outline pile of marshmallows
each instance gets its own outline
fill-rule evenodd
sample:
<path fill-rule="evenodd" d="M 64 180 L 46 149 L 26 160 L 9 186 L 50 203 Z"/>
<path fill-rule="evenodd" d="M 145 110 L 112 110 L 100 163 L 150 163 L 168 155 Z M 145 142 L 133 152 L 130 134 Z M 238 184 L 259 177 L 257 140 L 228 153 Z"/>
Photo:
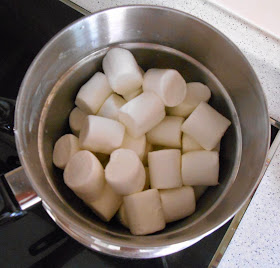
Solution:
<path fill-rule="evenodd" d="M 117 213 L 120 222 L 130 229 L 131 234 L 140 235 L 150 234 L 165 228 L 166 223 L 178 220 L 190 215 L 195 211 L 196 201 L 207 186 L 217 185 L 219 170 L 219 143 L 231 122 L 207 104 L 211 94 L 209 87 L 197 82 L 187 84 L 179 72 L 173 69 L 150 69 L 144 74 L 130 51 L 120 48 L 112 48 L 103 59 L 103 69 L 105 74 L 98 72 L 79 90 L 75 100 L 76 108 L 70 113 L 69 123 L 73 133 L 62 136 L 54 145 L 53 162 L 59 168 L 64 169 L 64 182 L 79 197 L 85 202 L 100 219 L 107 222 Z"/>

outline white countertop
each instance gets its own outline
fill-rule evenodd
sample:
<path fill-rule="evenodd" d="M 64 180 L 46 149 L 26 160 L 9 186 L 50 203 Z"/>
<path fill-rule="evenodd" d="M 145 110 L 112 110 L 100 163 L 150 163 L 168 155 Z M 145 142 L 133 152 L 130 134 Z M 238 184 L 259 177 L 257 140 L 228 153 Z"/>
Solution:
<path fill-rule="evenodd" d="M 252 65 L 260 80 L 267 98 L 269 114 L 273 118 L 280 121 L 280 40 L 277 39 L 229 13 L 209 2 L 204 0 L 147 0 L 133 1 L 121 0 L 117 1 L 75 0 L 71 1 L 91 12 L 115 6 L 133 4 L 148 4 L 165 6 L 181 10 L 189 13 L 207 22 L 217 28 L 233 41 L 243 52 Z M 232 240 L 223 257 L 219 266 L 223 268 L 236 267 L 280 267 L 280 147 L 279 147 L 258 188 Z"/>

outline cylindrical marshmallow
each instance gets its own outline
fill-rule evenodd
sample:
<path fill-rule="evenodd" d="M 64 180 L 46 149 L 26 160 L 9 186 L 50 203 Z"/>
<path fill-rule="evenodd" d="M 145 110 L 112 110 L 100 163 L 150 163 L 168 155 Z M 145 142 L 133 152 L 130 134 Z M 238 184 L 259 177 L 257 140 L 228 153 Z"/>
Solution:
<path fill-rule="evenodd" d="M 53 163 L 59 168 L 64 169 L 66 165 L 70 159 L 74 154 L 80 150 L 79 145 L 79 141 L 77 137 L 71 134 L 66 134 L 59 138 L 55 144 L 53 154 Z"/>
<path fill-rule="evenodd" d="M 101 107 L 97 114 L 97 116 L 105 117 L 110 119 L 117 120 L 118 120 L 118 116 L 119 110 L 126 102 L 122 97 L 114 93 L 108 97 Z"/>
<path fill-rule="evenodd" d="M 145 169 L 146 178 L 145 183 L 143 190 L 148 190 L 150 187 L 150 181 L 149 168 L 148 167 L 144 167 Z"/>
<path fill-rule="evenodd" d="M 202 151 L 196 151 L 185 153 L 182 157 L 182 179 L 184 185 L 203 185 L 210 186 L 218 184 L 219 168 L 219 154 L 215 151 L 208 151 L 204 150 Z"/>
<path fill-rule="evenodd" d="M 126 215 L 124 203 L 123 202 L 119 209 L 116 215 L 116 216 L 119 221 L 124 227 L 129 228 L 127 217 Z"/>
<path fill-rule="evenodd" d="M 182 152 L 184 153 L 192 151 L 204 150 L 203 149 L 192 137 L 185 133 L 183 133 L 182 140 Z"/>
<path fill-rule="evenodd" d="M 219 113 L 213 108 L 208 104 L 204 102 L 201 102 L 188 118 L 185 121 L 182 126 L 182 131 L 190 136 L 201 145 L 204 149 L 208 150 L 212 150 L 218 143 L 231 123 L 229 120 Z"/>
<path fill-rule="evenodd" d="M 187 93 L 183 102 L 180 104 L 174 107 L 168 107 L 167 110 L 167 114 L 179 116 L 186 117 L 198 106 L 201 101 L 208 102 L 211 96 L 211 92 L 209 88 L 205 85 L 199 82 L 190 82 L 192 83 L 187 83 Z"/>
<path fill-rule="evenodd" d="M 88 114 L 96 114 L 104 102 L 113 92 L 110 86 L 106 77 L 103 73 L 99 72 L 98 72 L 93 75 L 93 76 L 87 83 L 82 86 L 78 93 L 76 98 L 75 103 L 82 111 Z"/>
<path fill-rule="evenodd" d="M 145 170 L 143 165 L 136 153 L 134 151 L 127 149 L 118 149 L 113 152 L 110 157 L 110 160 L 105 169 L 105 175 L 107 182 L 112 188 L 115 192 L 121 195 L 127 195 L 142 191 L 144 187 L 145 183 Z"/>
<path fill-rule="evenodd" d="M 96 201 L 100 196 L 103 190 L 105 183 L 104 169 L 99 161 L 94 154 L 85 150 L 83 150 L 76 153 L 70 160 L 67 164 L 64 173 L 64 181 L 67 186 L 79 197 L 86 202 Z"/>
<path fill-rule="evenodd" d="M 87 114 L 83 112 L 77 107 L 75 107 L 71 112 L 69 118 L 69 124 L 72 131 L 74 135 L 79 136 L 80 130 L 81 129 L 84 118 L 88 115 Z"/>
<path fill-rule="evenodd" d="M 146 145 L 146 137 L 147 136 L 143 135 L 138 138 L 134 138 L 125 133 L 123 141 L 121 148 L 133 150 L 139 157 L 142 162 L 145 153 Z"/>
<path fill-rule="evenodd" d="M 80 146 L 82 149 L 86 149 L 90 151 L 106 154 L 110 154 L 116 149 L 120 147 L 123 141 L 125 131 L 125 127 L 120 123 L 114 120 L 92 115 L 90 115 L 85 118 L 82 128 L 80 132 L 79 141 Z"/>
<path fill-rule="evenodd" d="M 110 221 L 111 219 L 116 213 L 120 207 L 122 203 L 122 196 L 119 195 L 114 192 L 110 186 L 106 183 L 102 192 L 100 196 L 97 200 L 90 202 L 86 203 L 95 214 L 102 220 L 106 222 Z"/>
<path fill-rule="evenodd" d="M 154 127 L 164 119 L 165 115 L 165 108 L 163 103 L 158 96 L 153 93 L 149 92 L 144 92 L 121 107 L 119 113 L 119 121 L 123 123 L 126 127 L 126 129 L 129 135 L 136 138 L 143 135 Z"/>
<path fill-rule="evenodd" d="M 169 149 L 165 150 L 156 151 L 148 153 L 148 162 L 149 166 L 150 180 L 151 188 L 164 189 L 174 188 L 182 186 L 182 182 L 180 169 L 181 165 L 181 154 L 180 150 L 176 149 Z"/>
<path fill-rule="evenodd" d="M 153 146 L 149 143 L 146 141 L 146 145 L 144 154 L 143 158 L 143 162 L 142 160 L 144 166 L 148 166 L 148 153 L 152 151 L 153 151 Z"/>
<path fill-rule="evenodd" d="M 130 195 L 124 197 L 124 201 L 125 209 L 129 227 L 132 234 L 137 235 L 144 235 L 153 233 L 161 230 L 165 228 L 165 222 L 162 208 L 159 193 L 157 189 L 152 189 Z"/>
<path fill-rule="evenodd" d="M 175 148 L 181 148 L 181 135 L 182 137 L 181 127 L 184 121 L 184 117 L 170 116 L 166 116 L 161 122 L 148 132 L 147 133 L 147 141 L 152 144 L 155 145 L 160 145 Z"/>
<path fill-rule="evenodd" d="M 184 79 L 178 71 L 173 69 L 150 69 L 144 74 L 143 88 L 144 92 L 151 91 L 157 94 L 162 100 L 165 106 L 172 107 L 176 106 L 183 102 L 185 98 L 187 92 L 187 88 L 186 83 Z"/>
<path fill-rule="evenodd" d="M 200 199 L 201 196 L 205 193 L 208 188 L 208 186 L 200 185 L 202 186 L 193 186 L 193 188 L 195 196 L 196 201 Z"/>
<path fill-rule="evenodd" d="M 217 151 L 219 154 L 220 150 L 221 142 L 217 142 L 219 143 L 211 150 L 213 151 Z"/>
<path fill-rule="evenodd" d="M 139 89 L 131 92 L 125 95 L 123 95 L 123 97 L 127 102 L 131 100 L 136 97 L 142 93 L 143 93 L 143 90 L 141 86 Z"/>
<path fill-rule="evenodd" d="M 194 213 L 196 207 L 196 203 L 194 191 L 192 187 L 190 186 L 183 186 L 183 187 L 171 189 L 159 190 L 164 217 L 166 222 L 167 223 L 179 220 L 184 218 Z"/>
<path fill-rule="evenodd" d="M 121 48 L 111 48 L 104 58 L 102 63 L 103 69 L 109 81 L 111 88 L 117 93 L 121 95 L 125 95 L 133 91 L 138 90 L 141 86 L 143 81 L 143 77 L 140 70 L 138 65 L 132 53 L 128 50 Z"/>

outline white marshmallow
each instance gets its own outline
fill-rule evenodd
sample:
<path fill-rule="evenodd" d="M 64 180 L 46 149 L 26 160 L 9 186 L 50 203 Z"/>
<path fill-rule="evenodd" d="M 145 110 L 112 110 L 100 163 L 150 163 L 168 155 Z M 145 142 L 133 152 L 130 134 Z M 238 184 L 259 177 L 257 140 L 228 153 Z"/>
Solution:
<path fill-rule="evenodd" d="M 116 215 L 118 220 L 119 220 L 119 221 L 124 227 L 129 228 L 128 222 L 125 209 L 124 203 L 123 202 L 119 209 Z"/>
<path fill-rule="evenodd" d="M 211 96 L 211 92 L 209 88 L 205 85 L 199 82 L 190 82 L 192 83 L 187 83 L 187 93 L 183 102 L 180 104 L 174 107 L 168 107 L 167 110 L 167 114 L 179 116 L 186 117 L 198 106 L 201 101 L 208 102 Z"/>
<path fill-rule="evenodd" d="M 150 176 L 150 180 L 151 188 L 164 189 L 180 187 L 182 186 L 182 182 L 180 170 L 181 164 L 181 154 L 180 150 L 176 149 L 169 149 L 165 150 L 156 151 L 148 153 L 148 160 Z"/>
<path fill-rule="evenodd" d="M 182 137 L 181 127 L 183 123 L 184 119 L 183 117 L 171 116 L 166 116 L 163 120 L 146 134 L 147 136 L 147 141 L 152 144 L 155 145 L 160 145 L 175 148 L 181 148 L 181 135 Z"/>
<path fill-rule="evenodd" d="M 145 153 L 146 145 L 146 136 L 144 135 L 138 138 L 134 138 L 125 133 L 123 141 L 121 148 L 133 150 L 139 157 L 142 162 Z"/>
<path fill-rule="evenodd" d="M 74 154 L 80 150 L 79 145 L 79 141 L 77 137 L 71 134 L 66 134 L 61 137 L 56 141 L 53 152 L 53 163 L 59 168 L 63 170 L 70 159 Z"/>
<path fill-rule="evenodd" d="M 121 107 L 119 113 L 119 121 L 123 123 L 126 127 L 126 129 L 129 135 L 136 138 L 141 136 L 150 130 L 160 122 L 165 116 L 165 109 L 164 105 L 157 95 L 150 92 L 144 92 Z"/>
<path fill-rule="evenodd" d="M 131 100 L 136 97 L 142 93 L 143 93 L 143 90 L 141 86 L 140 88 L 125 95 L 123 95 L 123 97 L 127 102 Z"/>
<path fill-rule="evenodd" d="M 102 220 L 106 222 L 110 221 L 111 219 L 116 213 L 120 207 L 122 203 L 122 196 L 119 195 L 114 192 L 110 186 L 106 183 L 102 192 L 99 198 L 99 199 L 96 200 L 92 202 L 88 202 L 86 203 L 97 216 Z"/>
<path fill-rule="evenodd" d="M 158 95 L 161 99 L 165 105 L 165 106 L 172 107 L 179 105 L 185 98 L 187 92 L 187 88 L 186 83 L 184 79 L 178 71 L 173 69 L 150 69 L 144 74 L 143 88 L 144 92 L 151 91 Z"/>
<path fill-rule="evenodd" d="M 116 149 L 120 147 L 123 141 L 125 131 L 125 127 L 120 123 L 114 120 L 92 115 L 90 115 L 85 118 L 82 128 L 80 132 L 79 141 L 80 146 L 82 149 L 86 149 L 90 151 L 106 154 L 110 154 Z"/>
<path fill-rule="evenodd" d="M 196 201 L 200 199 L 201 196 L 205 193 L 208 188 L 208 186 L 200 185 L 202 186 L 193 186 L 193 188 L 195 196 Z"/>
<path fill-rule="evenodd" d="M 219 166 L 219 154 L 215 151 L 208 151 L 204 150 L 202 151 L 195 151 L 186 153 L 182 155 L 182 179 L 184 185 L 203 185 L 210 186 L 218 184 Z"/>
<path fill-rule="evenodd" d="M 218 143 L 231 123 L 229 120 L 219 113 L 213 108 L 208 104 L 202 101 L 187 119 L 186 119 L 181 128 L 184 133 L 186 133 L 199 143 L 204 149 L 208 150 L 212 150 Z"/>
<path fill-rule="evenodd" d="M 163 212 L 161 205 L 159 193 L 157 189 L 152 189 L 126 196 L 124 198 L 124 204 L 129 227 L 132 234 L 137 235 L 144 235 L 153 233 L 161 230 L 165 228 L 165 222 Z"/>
<path fill-rule="evenodd" d="M 147 166 L 148 164 L 148 153 L 152 151 L 153 151 L 153 146 L 149 143 L 146 141 L 146 145 L 144 154 L 143 158 L 143 162 L 142 160 L 144 166 Z"/>
<path fill-rule="evenodd" d="M 145 169 L 146 178 L 145 183 L 143 190 L 148 190 L 150 187 L 150 181 L 149 168 L 148 167 L 144 167 Z"/>
<path fill-rule="evenodd" d="M 118 149 L 113 152 L 110 157 L 110 160 L 105 169 L 105 176 L 108 183 L 112 188 L 115 192 L 121 195 L 127 195 L 142 191 L 144 187 L 145 183 L 145 172 L 144 167 L 142 163 L 137 155 L 134 151 L 127 149 Z"/>
<path fill-rule="evenodd" d="M 88 114 L 96 114 L 104 102 L 113 92 L 110 86 L 106 77 L 103 73 L 99 72 L 98 72 L 93 75 L 93 76 L 87 83 L 82 86 L 78 93 L 76 97 L 75 104 L 84 112 Z"/>
<path fill-rule="evenodd" d="M 114 120 L 118 120 L 118 116 L 119 110 L 126 102 L 123 98 L 118 95 L 114 93 L 108 97 L 101 107 L 97 114 L 97 116 L 105 117 Z"/>
<path fill-rule="evenodd" d="M 69 124 L 72 131 L 74 135 L 79 136 L 80 130 L 81 129 L 84 118 L 88 115 L 87 114 L 83 112 L 77 107 L 75 107 L 71 112 L 69 118 Z"/>
<path fill-rule="evenodd" d="M 203 150 L 203 149 L 192 137 L 185 133 L 183 133 L 182 140 L 182 152 L 185 153 L 190 151 L 194 151 Z"/>
<path fill-rule="evenodd" d="M 192 187 L 190 186 L 183 186 L 183 187 L 171 189 L 159 190 L 164 217 L 166 222 L 167 223 L 179 220 L 184 218 L 194 213 L 196 207 L 196 203 L 194 191 Z"/>
<path fill-rule="evenodd" d="M 213 151 L 217 151 L 219 153 L 220 152 L 220 148 L 221 142 L 217 142 L 219 143 L 211 150 Z"/>
<path fill-rule="evenodd" d="M 97 200 L 100 196 L 103 190 L 105 183 L 104 169 L 99 161 L 94 154 L 85 150 L 83 150 L 76 153 L 70 160 L 67 164 L 64 173 L 64 181 L 67 186 L 78 196 L 85 201 L 89 202 Z"/>
<path fill-rule="evenodd" d="M 143 77 L 140 70 L 138 65 L 132 53 L 128 50 L 121 48 L 111 48 L 108 52 L 104 58 L 102 63 L 103 69 L 109 81 L 111 88 L 117 93 L 121 95 L 126 95 L 133 91 L 138 90 L 141 86 L 143 81 Z"/>

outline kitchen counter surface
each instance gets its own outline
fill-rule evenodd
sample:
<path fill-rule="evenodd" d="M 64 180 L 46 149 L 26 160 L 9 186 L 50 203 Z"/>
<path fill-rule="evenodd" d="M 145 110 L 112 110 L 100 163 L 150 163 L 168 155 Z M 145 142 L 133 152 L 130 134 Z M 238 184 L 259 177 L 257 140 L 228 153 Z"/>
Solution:
<path fill-rule="evenodd" d="M 207 22 L 217 28 L 233 41 L 243 52 L 253 67 L 259 78 L 267 99 L 269 115 L 280 122 L 280 40 L 269 35 L 255 27 L 236 17 L 207 1 L 199 0 L 182 0 L 174 1 L 168 0 L 114 1 L 78 0 L 72 0 L 72 2 L 91 12 L 96 11 L 115 6 L 133 4 L 150 4 L 170 7 L 187 12 Z M 258 188 L 227 249 L 219 265 L 220 268 L 239 267 L 280 267 L 280 230 L 279 226 L 280 218 L 280 148 L 279 146 Z"/>

